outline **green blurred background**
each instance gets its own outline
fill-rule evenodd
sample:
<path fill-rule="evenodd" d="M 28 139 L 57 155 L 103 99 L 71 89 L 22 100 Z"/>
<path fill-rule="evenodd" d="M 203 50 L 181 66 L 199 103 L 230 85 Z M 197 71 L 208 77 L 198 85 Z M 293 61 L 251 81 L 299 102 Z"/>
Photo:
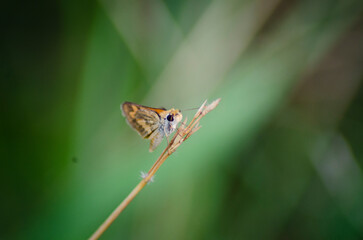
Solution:
<path fill-rule="evenodd" d="M 46 1 L 2 2 L 0 49 L 1 105 L 1 131 L 0 148 L 1 164 L 0 239 L 87 239 L 140 180 L 140 171 L 148 171 L 165 145 L 165 140 L 154 154 L 148 152 L 148 142 L 140 138 L 126 123 L 119 109 L 120 102 L 129 101 L 150 106 L 183 109 L 197 107 L 206 99 L 222 98 L 221 104 L 201 121 L 203 127 L 177 150 L 160 169 L 154 182 L 144 189 L 103 235 L 103 239 L 363 239 L 363 107 L 363 1 L 359 0 L 225 0 L 177 1 L 173 0 L 127 1 L 114 0 L 84 1 Z M 190 118 L 193 112 L 184 112 Z"/>

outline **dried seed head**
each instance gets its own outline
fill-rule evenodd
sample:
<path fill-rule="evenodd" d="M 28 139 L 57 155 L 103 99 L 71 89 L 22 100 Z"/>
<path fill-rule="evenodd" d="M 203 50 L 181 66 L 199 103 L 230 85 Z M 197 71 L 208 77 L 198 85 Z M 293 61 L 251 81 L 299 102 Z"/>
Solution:
<path fill-rule="evenodd" d="M 219 103 L 221 99 L 220 97 L 219 99 L 218 99 L 214 101 L 210 104 L 205 107 L 203 111 L 203 115 L 204 115 L 213 110 Z"/>

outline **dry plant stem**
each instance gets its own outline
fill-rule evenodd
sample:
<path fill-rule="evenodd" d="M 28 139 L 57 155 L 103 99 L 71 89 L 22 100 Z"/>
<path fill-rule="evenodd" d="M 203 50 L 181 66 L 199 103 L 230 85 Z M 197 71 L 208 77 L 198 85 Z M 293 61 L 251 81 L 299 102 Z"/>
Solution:
<path fill-rule="evenodd" d="M 153 165 L 148 172 L 148 175 L 143 179 L 140 182 L 121 203 L 109 216 L 96 231 L 89 239 L 93 240 L 98 239 L 111 224 L 136 196 L 145 186 L 151 179 L 160 167 L 169 156 L 188 138 L 200 128 L 198 125 L 201 118 L 216 107 L 219 103 L 221 99 L 217 99 L 210 104 L 206 106 L 206 101 L 203 103 L 187 127 L 186 124 L 186 118 L 181 127 L 179 127 L 177 131 L 172 138 L 167 146 Z"/>
<path fill-rule="evenodd" d="M 98 239 L 111 224 L 133 199 L 143 188 L 147 183 L 144 179 L 143 179 L 130 193 L 121 203 L 110 215 L 104 222 L 97 230 L 89 239 Z"/>

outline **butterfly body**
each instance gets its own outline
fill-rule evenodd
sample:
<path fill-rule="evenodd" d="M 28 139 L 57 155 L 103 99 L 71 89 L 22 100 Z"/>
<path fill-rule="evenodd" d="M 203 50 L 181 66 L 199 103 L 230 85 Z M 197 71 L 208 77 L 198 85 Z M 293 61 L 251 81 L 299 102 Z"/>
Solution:
<path fill-rule="evenodd" d="M 139 133 L 139 135 L 146 139 L 151 139 L 149 151 L 152 152 L 161 142 L 164 137 L 169 135 L 174 132 L 176 128 L 178 123 L 182 120 L 182 115 L 180 110 L 172 108 L 173 109 L 167 110 L 164 108 L 153 108 L 137 104 L 130 102 L 124 102 L 121 106 L 121 110 L 127 121 L 129 125 Z"/>

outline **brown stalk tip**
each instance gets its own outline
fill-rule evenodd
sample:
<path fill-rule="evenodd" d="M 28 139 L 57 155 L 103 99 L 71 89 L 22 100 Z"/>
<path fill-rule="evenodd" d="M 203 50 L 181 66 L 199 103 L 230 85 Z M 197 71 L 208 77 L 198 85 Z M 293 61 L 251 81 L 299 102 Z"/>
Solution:
<path fill-rule="evenodd" d="M 196 113 L 194 117 L 194 118 L 201 113 L 205 106 L 207 102 L 207 100 L 205 100 Z"/>
<path fill-rule="evenodd" d="M 218 105 L 221 100 L 221 98 L 219 98 L 217 99 L 210 104 L 205 107 L 203 111 L 203 115 L 204 115 L 211 111 L 217 106 L 218 106 Z"/>

